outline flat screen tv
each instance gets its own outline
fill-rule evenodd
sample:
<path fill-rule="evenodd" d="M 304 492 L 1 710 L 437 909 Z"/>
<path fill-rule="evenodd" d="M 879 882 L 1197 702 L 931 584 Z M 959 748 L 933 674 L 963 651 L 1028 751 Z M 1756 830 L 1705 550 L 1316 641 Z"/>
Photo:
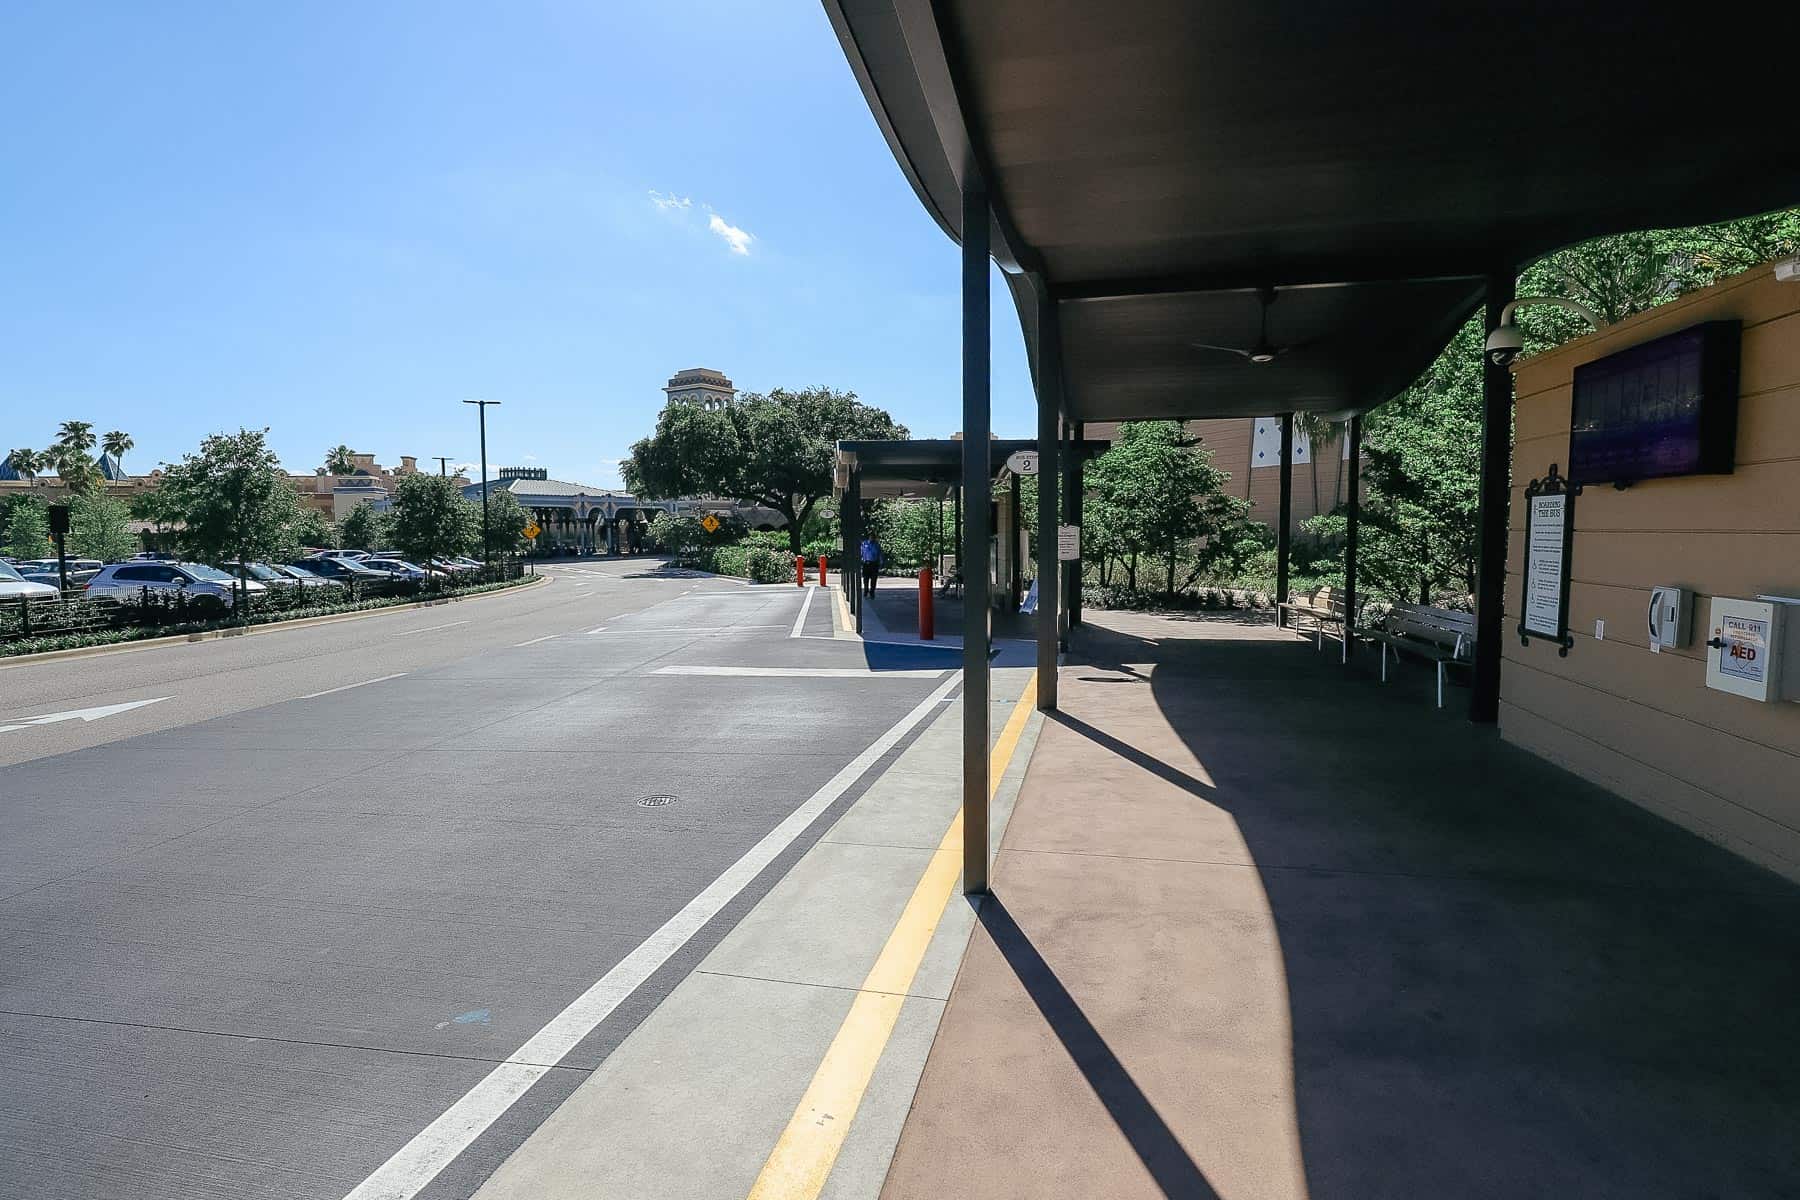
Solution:
<path fill-rule="evenodd" d="M 1621 486 L 1644 480 L 1684 475 L 1730 473 L 1734 465 L 1738 395 L 1740 322 L 1708 321 L 1577 367 L 1573 377 L 1572 424 L 1568 479 L 1577 485 L 1610 482 Z"/>

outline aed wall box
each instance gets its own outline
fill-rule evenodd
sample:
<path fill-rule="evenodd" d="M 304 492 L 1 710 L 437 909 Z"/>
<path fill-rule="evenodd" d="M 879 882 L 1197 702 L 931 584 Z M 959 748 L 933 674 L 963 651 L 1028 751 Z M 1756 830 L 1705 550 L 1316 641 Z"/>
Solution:
<path fill-rule="evenodd" d="M 1751 600 L 1715 598 L 1711 605 L 1706 682 L 1708 687 L 1760 702 L 1800 699 L 1800 599 L 1766 596 Z"/>

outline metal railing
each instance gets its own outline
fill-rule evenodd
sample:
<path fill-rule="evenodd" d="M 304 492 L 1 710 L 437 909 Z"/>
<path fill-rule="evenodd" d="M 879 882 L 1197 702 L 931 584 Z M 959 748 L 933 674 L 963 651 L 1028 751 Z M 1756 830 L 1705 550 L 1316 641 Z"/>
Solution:
<path fill-rule="evenodd" d="M 231 604 L 216 596 L 142 588 L 128 597 L 89 598 L 82 590 L 73 588 L 59 597 L 19 597 L 0 600 L 0 643 L 138 628 L 191 629 L 257 623 L 329 613 L 374 600 L 447 598 L 489 584 L 518 580 L 531 571 L 526 564 L 514 559 L 449 577 L 431 576 L 423 580 L 400 579 L 332 581 L 326 586 L 269 587 L 244 599 L 241 592 Z"/>

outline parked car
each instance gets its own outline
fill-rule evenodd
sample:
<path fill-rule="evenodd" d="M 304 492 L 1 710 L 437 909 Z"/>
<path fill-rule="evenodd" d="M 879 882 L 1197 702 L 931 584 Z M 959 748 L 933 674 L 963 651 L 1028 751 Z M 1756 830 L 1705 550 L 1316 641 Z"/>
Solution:
<path fill-rule="evenodd" d="M 289 564 L 267 564 L 276 572 L 286 577 L 306 589 L 330 588 L 338 586 L 333 581 L 305 568 Z"/>
<path fill-rule="evenodd" d="M 468 565 L 451 558 L 438 557 L 430 559 L 425 565 L 452 575 L 465 575 L 480 568 Z"/>
<path fill-rule="evenodd" d="M 60 587 L 62 577 L 57 558 L 25 561 L 17 565 L 18 572 L 29 581 Z M 68 583 L 72 587 L 83 586 L 97 574 L 103 565 L 99 560 L 71 558 L 67 560 Z"/>
<path fill-rule="evenodd" d="M 241 582 L 225 572 L 204 564 L 188 562 L 125 562 L 104 567 L 86 584 L 85 593 L 89 599 L 130 602 L 146 592 L 153 596 L 184 596 L 191 603 L 224 611 L 234 606 L 240 589 L 253 598 L 266 590 L 259 582 Z"/>
<path fill-rule="evenodd" d="M 470 570 L 483 570 L 484 564 L 478 560 L 473 559 L 467 556 L 462 556 L 458 555 L 449 560 Z"/>
<path fill-rule="evenodd" d="M 271 589 L 285 590 L 299 587 L 299 582 L 281 573 L 268 564 L 256 561 L 241 563 L 234 560 L 219 564 L 219 569 L 237 578 L 260 583 Z"/>
<path fill-rule="evenodd" d="M 366 568 L 357 560 L 331 555 L 323 555 L 293 564 L 333 583 L 348 584 L 359 581 L 366 583 L 379 582 L 393 578 L 387 573 Z"/>
<path fill-rule="evenodd" d="M 421 581 L 427 578 L 427 572 L 415 564 L 398 559 L 372 557 L 358 564 L 366 569 L 382 573 L 391 578 L 413 581 Z"/>
<path fill-rule="evenodd" d="M 0 599 L 15 600 L 20 598 L 31 599 L 60 599 L 61 593 L 59 587 L 26 579 L 12 566 L 0 561 Z"/>
<path fill-rule="evenodd" d="M 352 561 L 361 561 L 370 557 L 369 552 L 357 550 L 328 549 L 320 551 L 315 555 L 307 556 L 311 558 L 321 558 L 344 559 Z"/>

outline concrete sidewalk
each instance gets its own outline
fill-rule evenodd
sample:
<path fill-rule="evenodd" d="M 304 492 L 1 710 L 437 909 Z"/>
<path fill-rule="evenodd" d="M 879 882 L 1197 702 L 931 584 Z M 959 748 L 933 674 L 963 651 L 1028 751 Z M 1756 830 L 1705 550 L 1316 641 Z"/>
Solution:
<path fill-rule="evenodd" d="M 1204 1197 L 1353 1200 L 1375 1197 L 1776 1197 L 1800 1188 L 1800 1075 L 1800 890 L 1433 707 L 1428 677 L 1402 675 L 1385 687 L 1290 635 L 1241 615 L 1188 619 L 1100 613 L 1083 632 L 1061 678 L 1062 713 L 1045 722 L 983 907 L 883 1189 L 888 1200 L 958 1197 Z"/>

